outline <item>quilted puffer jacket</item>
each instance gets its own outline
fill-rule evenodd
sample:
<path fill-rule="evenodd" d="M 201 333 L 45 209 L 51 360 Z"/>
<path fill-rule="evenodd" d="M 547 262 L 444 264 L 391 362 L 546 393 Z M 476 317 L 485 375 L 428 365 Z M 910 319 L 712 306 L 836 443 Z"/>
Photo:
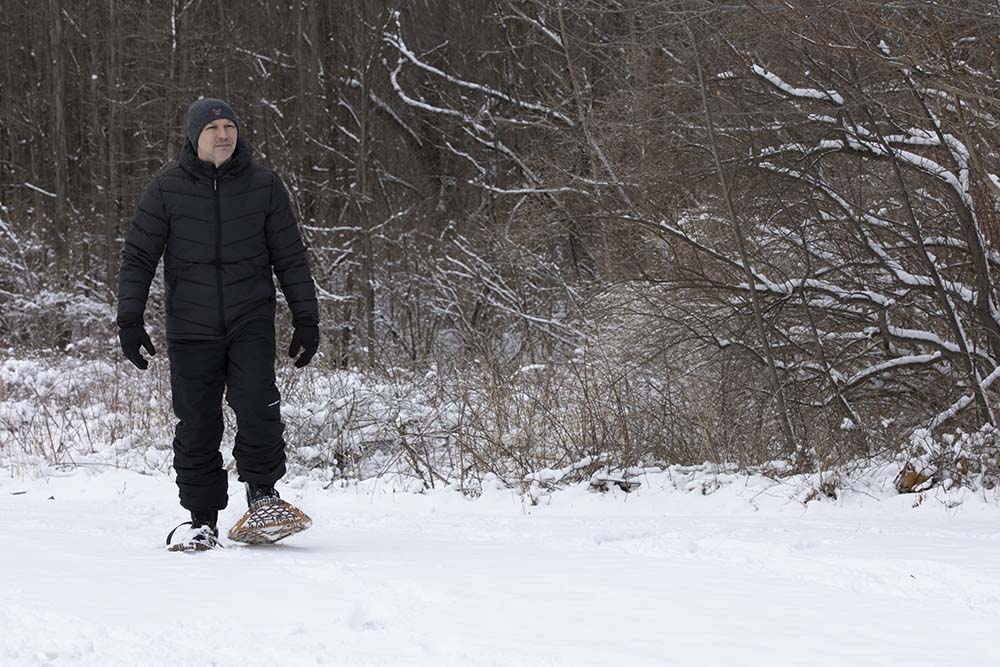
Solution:
<path fill-rule="evenodd" d="M 187 140 L 176 165 L 154 178 L 142 196 L 123 248 L 119 285 L 118 326 L 125 327 L 142 323 L 149 289 L 161 256 L 164 260 L 166 330 L 167 340 L 199 340 L 223 338 L 243 323 L 256 318 L 275 318 L 276 293 L 272 273 L 276 275 L 296 325 L 318 325 L 318 306 L 306 251 L 283 184 L 273 171 L 253 163 L 250 147 L 239 138 L 233 156 L 219 168 L 200 159 Z"/>

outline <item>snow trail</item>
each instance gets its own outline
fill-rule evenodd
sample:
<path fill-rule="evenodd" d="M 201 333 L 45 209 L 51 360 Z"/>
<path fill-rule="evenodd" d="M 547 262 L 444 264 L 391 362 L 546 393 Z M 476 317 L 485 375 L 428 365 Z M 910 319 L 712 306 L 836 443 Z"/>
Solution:
<path fill-rule="evenodd" d="M 171 554 L 161 548 L 165 532 L 183 519 L 170 478 L 131 473 L 76 471 L 60 478 L 0 481 L 0 665 L 360 665 L 427 666 L 684 665 L 933 665 L 962 656 L 962 665 L 996 665 L 995 631 L 1000 613 L 1000 515 L 994 503 L 967 495 L 957 511 L 931 499 L 913 509 L 913 497 L 866 498 L 860 495 L 802 506 L 760 483 L 726 485 L 710 496 L 678 491 L 653 479 L 635 494 L 593 494 L 580 487 L 558 492 L 532 507 L 512 492 L 488 487 L 477 501 L 452 491 L 394 494 L 388 482 L 325 491 L 315 483 L 279 486 L 283 497 L 303 507 L 315 520 L 314 528 L 275 546 L 229 548 L 202 554 Z M 219 522 L 224 530 L 242 510 L 240 488 L 233 484 L 231 504 Z"/>

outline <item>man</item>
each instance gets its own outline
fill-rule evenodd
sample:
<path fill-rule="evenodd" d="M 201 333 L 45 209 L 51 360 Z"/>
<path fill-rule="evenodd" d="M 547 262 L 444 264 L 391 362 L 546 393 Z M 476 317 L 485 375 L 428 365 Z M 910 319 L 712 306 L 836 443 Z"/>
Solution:
<path fill-rule="evenodd" d="M 168 544 L 171 550 L 205 550 L 218 546 L 217 513 L 228 505 L 227 478 L 220 452 L 223 431 L 222 392 L 238 419 L 233 453 L 240 481 L 247 483 L 248 512 L 229 533 L 230 539 L 251 542 L 275 541 L 310 526 L 309 518 L 279 498 L 274 486 L 286 471 L 279 393 L 275 383 L 275 290 L 272 271 L 277 277 L 293 317 L 294 330 L 289 351 L 299 369 L 309 363 L 319 346 L 318 307 L 306 252 L 283 184 L 274 172 L 254 163 L 249 146 L 240 135 L 240 120 L 226 101 L 200 98 L 189 106 L 186 118 L 186 137 L 177 164 L 153 179 L 140 200 L 122 252 L 117 322 L 124 355 L 141 370 L 149 367 L 139 348 L 156 353 L 144 326 L 144 313 L 150 285 L 160 259 L 164 255 L 166 329 L 173 407 L 178 421 L 173 442 L 174 464 L 181 505 L 191 513 L 190 530 L 177 542 Z"/>

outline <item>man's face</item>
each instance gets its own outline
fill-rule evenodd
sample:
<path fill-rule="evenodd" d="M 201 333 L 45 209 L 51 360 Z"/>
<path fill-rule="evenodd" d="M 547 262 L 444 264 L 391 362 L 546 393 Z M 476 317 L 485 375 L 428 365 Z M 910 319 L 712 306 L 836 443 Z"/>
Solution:
<path fill-rule="evenodd" d="M 217 167 L 221 165 L 231 157 L 235 149 L 237 134 L 237 128 L 234 122 L 228 119 L 220 119 L 208 123 L 202 130 L 198 140 L 198 156 L 201 160 L 211 162 Z"/>

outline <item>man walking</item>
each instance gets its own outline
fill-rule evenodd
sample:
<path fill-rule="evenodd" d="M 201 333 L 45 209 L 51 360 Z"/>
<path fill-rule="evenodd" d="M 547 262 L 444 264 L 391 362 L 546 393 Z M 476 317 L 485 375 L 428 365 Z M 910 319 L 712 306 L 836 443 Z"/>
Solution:
<path fill-rule="evenodd" d="M 318 306 L 305 248 L 283 184 L 274 172 L 254 163 L 249 146 L 240 135 L 240 120 L 226 101 L 200 98 L 189 106 L 186 118 L 186 137 L 177 164 L 153 179 L 141 197 L 122 252 L 117 321 L 123 354 L 141 370 L 149 366 L 140 349 L 156 354 L 143 322 L 148 291 L 160 259 L 164 255 L 166 330 L 173 407 L 178 421 L 173 442 L 174 464 L 181 505 L 191 513 L 190 530 L 171 545 L 173 530 L 167 540 L 171 550 L 205 550 L 218 546 L 217 513 L 228 505 L 228 480 L 220 452 L 223 430 L 222 393 L 236 414 L 237 430 L 233 452 L 240 481 L 247 483 L 248 511 L 229 533 L 230 539 L 254 543 L 275 541 L 310 526 L 310 519 L 279 497 L 273 485 L 286 473 L 279 393 L 275 383 L 275 289 L 272 273 L 276 275 L 293 317 L 294 330 L 289 351 L 299 369 L 309 363 L 319 346 Z"/>

